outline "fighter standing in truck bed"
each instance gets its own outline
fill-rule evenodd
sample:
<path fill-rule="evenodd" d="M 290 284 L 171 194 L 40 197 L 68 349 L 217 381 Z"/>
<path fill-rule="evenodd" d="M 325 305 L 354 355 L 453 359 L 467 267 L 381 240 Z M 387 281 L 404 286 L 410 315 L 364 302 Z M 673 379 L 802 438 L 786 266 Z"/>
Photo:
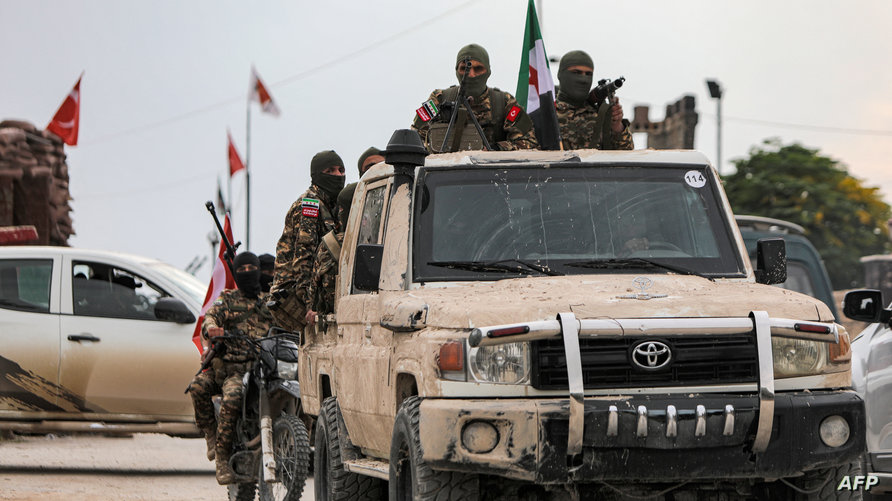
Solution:
<path fill-rule="evenodd" d="M 328 150 L 316 154 L 311 161 L 311 176 L 312 186 L 294 202 L 287 212 L 284 228 L 276 249 L 275 275 L 271 291 L 273 302 L 271 310 L 278 326 L 295 331 L 304 329 L 306 312 L 311 309 L 309 290 L 315 253 L 323 235 L 335 229 L 338 225 L 332 214 L 337 195 L 344 186 L 345 174 L 343 161 L 334 151 Z"/>
<path fill-rule="evenodd" d="M 457 78 L 460 82 L 467 71 L 464 83 L 464 92 L 469 98 L 473 112 L 483 130 L 487 140 L 492 147 L 499 150 L 534 149 L 538 147 L 531 119 L 511 94 L 486 85 L 491 72 L 488 52 L 478 44 L 471 44 L 461 48 L 457 55 L 455 66 Z M 444 126 L 422 111 L 423 106 L 416 115 L 411 128 L 419 132 L 422 140 L 431 152 L 440 148 L 440 144 L 432 144 L 428 137 L 433 127 Z M 447 89 L 436 89 L 431 94 L 427 103 L 433 101 L 433 109 L 440 109 L 444 104 L 455 100 L 458 94 L 459 86 L 452 86 Z M 454 133 L 461 134 L 464 127 L 457 127 Z M 466 66 L 465 59 L 469 58 L 470 67 Z"/>
<path fill-rule="evenodd" d="M 607 150 L 633 150 L 633 141 L 628 120 L 624 120 L 622 108 L 617 99 L 614 104 L 593 102 L 590 92 L 593 79 L 593 61 L 587 53 L 578 50 L 569 52 L 561 58 L 558 75 L 560 85 L 556 103 L 556 110 L 564 149 L 583 149 L 587 148 Z"/>

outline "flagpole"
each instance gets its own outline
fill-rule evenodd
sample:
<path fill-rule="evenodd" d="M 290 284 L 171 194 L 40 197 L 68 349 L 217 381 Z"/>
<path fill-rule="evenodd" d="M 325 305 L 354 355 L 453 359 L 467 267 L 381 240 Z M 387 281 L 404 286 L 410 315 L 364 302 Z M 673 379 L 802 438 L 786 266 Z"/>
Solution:
<path fill-rule="evenodd" d="M 227 198 L 229 207 L 224 204 L 223 211 L 224 215 L 229 212 L 229 209 L 233 204 L 232 191 L 232 182 L 231 184 L 232 174 L 231 159 L 228 159 L 227 176 L 227 190 L 228 188 Z M 228 146 L 232 145 L 231 138 L 231 134 L 228 128 L 227 133 Z M 229 149 L 226 150 L 229 152 Z"/>
<path fill-rule="evenodd" d="M 543 17 L 543 9 L 542 0 L 536 0 L 538 17 L 540 31 L 544 40 Z"/>
<path fill-rule="evenodd" d="M 245 250 L 250 250 L 250 226 L 251 220 L 250 216 L 251 204 L 250 175 L 249 165 L 250 161 L 250 145 L 251 117 L 251 93 L 248 95 L 247 106 L 246 145 L 245 168 L 246 211 L 246 223 L 245 246 Z"/>

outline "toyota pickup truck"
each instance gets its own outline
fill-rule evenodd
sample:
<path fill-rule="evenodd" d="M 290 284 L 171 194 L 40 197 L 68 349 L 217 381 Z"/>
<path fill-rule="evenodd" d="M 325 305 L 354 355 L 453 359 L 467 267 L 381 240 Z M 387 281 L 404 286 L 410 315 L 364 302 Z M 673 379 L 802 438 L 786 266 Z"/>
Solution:
<path fill-rule="evenodd" d="M 382 162 L 366 173 L 358 183 L 340 254 L 335 310 L 303 339 L 299 374 L 304 414 L 314 424 L 316 499 L 643 499 L 832 499 L 861 496 L 856 490 L 838 491 L 842 478 L 860 474 L 859 457 L 864 447 L 864 405 L 851 386 L 849 335 L 822 301 L 769 285 L 786 279 L 783 239 L 761 240 L 753 268 L 715 169 L 695 151 L 469 151 L 427 156 L 415 132 L 395 131 Z"/>

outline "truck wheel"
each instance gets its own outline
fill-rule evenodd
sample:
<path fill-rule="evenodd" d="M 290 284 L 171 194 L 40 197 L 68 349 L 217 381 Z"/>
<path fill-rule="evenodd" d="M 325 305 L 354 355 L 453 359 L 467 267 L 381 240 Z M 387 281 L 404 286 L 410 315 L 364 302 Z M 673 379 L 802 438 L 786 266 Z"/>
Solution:
<path fill-rule="evenodd" d="M 390 501 L 424 501 L 447 500 L 479 501 L 479 479 L 477 475 L 456 472 L 432 470 L 424 461 L 419 436 L 419 407 L 422 399 L 413 396 L 405 400 L 398 411 L 395 422 L 390 453 L 389 490 Z"/>
<path fill-rule="evenodd" d="M 254 500 L 256 485 L 255 483 L 241 483 L 237 484 L 227 484 L 228 496 L 229 501 L 252 501 Z"/>
<path fill-rule="evenodd" d="M 342 500 L 375 501 L 384 499 L 385 495 L 383 480 L 347 471 L 343 466 L 338 424 L 340 413 L 336 397 L 328 397 L 323 402 L 316 422 L 314 467 L 315 499 L 319 501 L 338 501 Z"/>
<path fill-rule="evenodd" d="M 809 472 L 796 481 L 796 486 L 802 491 L 797 491 L 795 499 L 799 501 L 816 500 L 820 501 L 828 500 L 862 501 L 862 493 L 861 489 L 842 490 L 838 491 L 837 487 L 844 476 L 849 476 L 850 479 L 857 475 L 861 475 L 861 459 L 849 463 L 840 465 L 836 467 L 821 469 Z"/>
<path fill-rule="evenodd" d="M 258 476 L 259 501 L 299 501 L 303 490 L 308 473 L 310 450 L 308 435 L 304 424 L 298 417 L 286 414 L 276 419 L 273 425 L 273 449 L 276 462 L 276 474 L 277 482 L 269 483 L 263 480 L 262 456 L 260 463 L 260 472 Z"/>

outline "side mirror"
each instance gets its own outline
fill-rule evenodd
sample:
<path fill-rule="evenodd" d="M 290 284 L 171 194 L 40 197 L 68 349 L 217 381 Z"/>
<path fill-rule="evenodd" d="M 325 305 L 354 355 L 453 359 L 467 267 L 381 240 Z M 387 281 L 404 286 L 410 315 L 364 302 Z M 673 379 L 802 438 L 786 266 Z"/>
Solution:
<path fill-rule="evenodd" d="M 383 252 L 383 245 L 377 244 L 359 244 L 356 249 L 354 264 L 353 283 L 353 287 L 362 291 L 377 291 L 380 277 Z"/>
<path fill-rule="evenodd" d="M 169 321 L 184 324 L 193 323 L 197 320 L 194 315 L 183 302 L 179 299 L 171 297 L 165 297 L 158 300 L 154 308 L 154 314 L 156 319 L 164 321 Z"/>
<path fill-rule="evenodd" d="M 878 290 L 868 289 L 856 290 L 846 293 L 843 303 L 843 312 L 845 316 L 853 320 L 870 323 L 887 321 L 890 315 L 888 311 L 884 310 L 883 304 L 882 292 Z"/>
<path fill-rule="evenodd" d="M 787 276 L 785 241 L 781 238 L 764 238 L 757 241 L 755 278 L 758 283 L 771 285 L 786 282 Z"/>

